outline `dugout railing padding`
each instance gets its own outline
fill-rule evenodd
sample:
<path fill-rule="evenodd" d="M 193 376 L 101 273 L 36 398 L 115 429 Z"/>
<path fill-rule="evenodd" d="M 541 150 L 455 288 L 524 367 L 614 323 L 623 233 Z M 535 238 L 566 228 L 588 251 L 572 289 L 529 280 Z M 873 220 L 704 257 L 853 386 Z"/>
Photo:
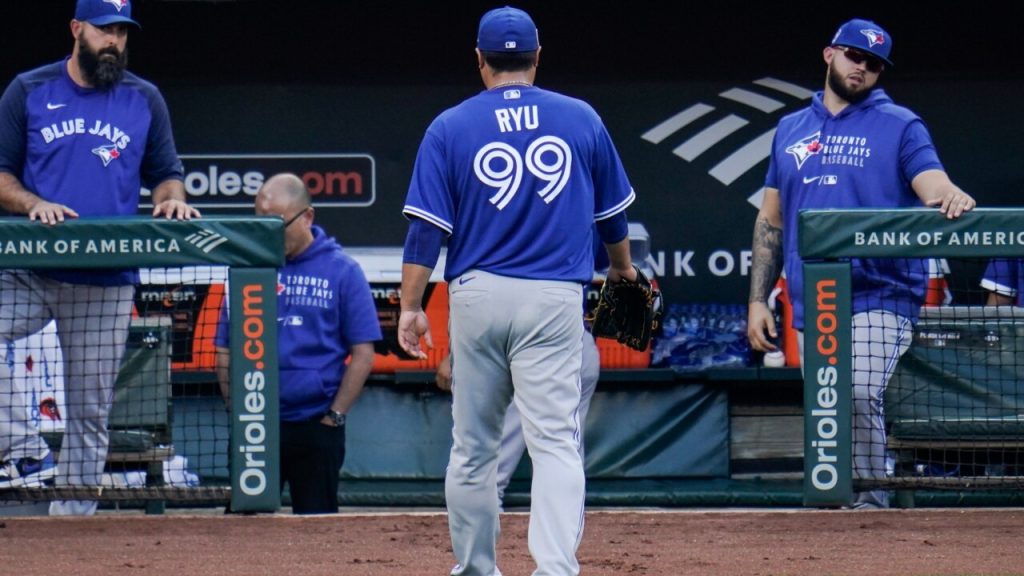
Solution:
<path fill-rule="evenodd" d="M 214 217 L 181 221 L 141 217 L 73 219 L 52 227 L 22 218 L 0 218 L 0 267 L 7 269 L 68 269 L 227 266 L 231 291 L 230 306 L 241 313 L 231 315 L 232 386 L 230 487 L 192 487 L 174 490 L 161 486 L 130 487 L 65 487 L 19 488 L 0 490 L 0 500 L 31 501 L 62 499 L 94 499 L 106 501 L 160 501 L 181 498 L 191 502 L 228 502 L 236 512 L 276 510 L 280 505 L 278 458 L 277 354 L 276 349 L 276 271 L 284 262 L 283 221 L 273 217 Z M 152 453 L 152 459 L 162 458 L 162 454 Z M 111 453 L 108 460 L 119 458 Z"/>
<path fill-rule="evenodd" d="M 804 385 L 805 418 L 804 425 L 804 503 L 810 506 L 841 506 L 850 505 L 854 491 L 877 488 L 967 489 L 974 488 L 1019 488 L 1024 482 L 1023 477 L 973 475 L 952 477 L 900 476 L 871 480 L 853 478 L 851 447 L 852 334 L 850 258 L 1024 258 L 1024 209 L 976 209 L 950 221 L 936 209 L 910 209 L 806 210 L 799 215 L 799 250 L 804 263 L 804 308 L 805 312 Z M 1001 423 L 1001 434 L 976 434 L 968 438 L 949 437 L 954 432 L 947 428 L 931 437 L 900 436 L 910 421 L 894 426 L 888 448 L 904 452 L 918 448 L 995 449 L 1016 449 L 1024 445 L 1024 414 L 1016 414 Z M 990 418 L 983 422 L 958 422 L 961 432 L 966 424 L 977 431 L 992 423 Z"/>

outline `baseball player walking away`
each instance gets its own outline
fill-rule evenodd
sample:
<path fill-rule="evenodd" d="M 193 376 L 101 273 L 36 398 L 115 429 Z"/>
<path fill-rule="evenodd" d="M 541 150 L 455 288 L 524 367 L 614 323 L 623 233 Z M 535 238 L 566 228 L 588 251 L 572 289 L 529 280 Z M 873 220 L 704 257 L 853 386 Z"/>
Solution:
<path fill-rule="evenodd" d="M 522 420 L 515 402 L 509 403 L 503 424 L 497 464 L 497 485 L 499 505 L 503 510 L 505 505 L 504 498 L 507 489 L 522 457 L 527 448 L 523 431 Z M 600 374 L 600 356 L 594 337 L 587 329 L 583 333 L 582 353 L 583 357 L 581 369 L 581 398 L 578 417 L 581 424 L 585 424 L 590 405 Z M 446 357 L 439 365 L 435 378 L 437 386 L 446 391 L 451 391 L 451 366 L 450 357 Z M 585 464 L 584 435 L 580 435 L 579 452 Z"/>
<path fill-rule="evenodd" d="M 485 90 L 439 115 L 428 128 L 419 150 L 403 214 L 411 221 L 404 251 L 399 342 L 410 355 L 425 357 L 420 338 L 433 345 L 421 299 L 445 237 L 448 245 L 445 279 L 449 283 L 454 437 L 446 479 L 446 496 L 456 575 L 496 575 L 499 510 L 496 482 L 498 452 L 506 409 L 513 397 L 521 416 L 526 443 L 534 466 L 528 546 L 537 566 L 536 575 L 578 575 L 576 552 L 583 531 L 585 483 L 580 453 L 581 425 L 579 418 L 583 294 L 593 275 L 592 228 L 595 222 L 610 258 L 609 281 L 636 278 L 630 257 L 626 208 L 636 199 L 608 132 L 594 110 L 584 102 L 533 86 L 540 53 L 538 31 L 528 13 L 506 6 L 485 13 L 479 24 L 476 58 Z"/>
<path fill-rule="evenodd" d="M 522 457 L 527 448 L 523 432 L 522 420 L 515 402 L 509 404 L 503 425 L 497 465 L 497 484 L 499 504 L 503 510 L 505 505 L 504 498 L 507 489 Z M 600 375 L 600 354 L 594 337 L 589 328 L 589 323 L 584 322 L 582 348 L 581 385 L 581 398 L 578 418 L 581 424 L 585 425 L 590 406 Z M 450 355 L 441 361 L 435 376 L 436 385 L 443 391 L 451 391 L 451 368 Z M 595 270 L 604 271 L 608 266 L 607 253 L 597 234 L 594 234 L 594 248 Z M 580 434 L 579 451 L 585 465 L 584 434 Z"/>
<path fill-rule="evenodd" d="M 183 168 L 175 148 L 166 104 L 156 87 L 125 70 L 128 31 L 139 25 L 132 19 L 130 1 L 79 0 L 69 29 L 75 41 L 70 58 L 18 75 L 0 99 L 0 207 L 46 225 L 56 225 L 69 218 L 136 214 L 142 184 L 152 190 L 153 217 L 189 219 L 200 214 L 185 202 Z M 57 485 L 99 486 L 108 450 L 107 422 L 115 382 L 128 333 L 137 270 L 5 270 L 0 273 L 0 339 L 7 341 L 31 335 L 55 319 L 65 366 L 66 427 L 56 477 Z M 53 476 L 53 456 L 13 394 L 8 363 L 0 362 L 0 486 L 36 486 Z M 96 501 L 54 501 L 50 514 L 92 514 L 96 509 Z"/>
<path fill-rule="evenodd" d="M 802 355 L 804 318 L 802 262 L 798 254 L 797 219 L 800 210 L 814 208 L 888 208 L 934 206 L 952 220 L 975 206 L 975 200 L 948 179 L 923 121 L 911 111 L 896 104 L 877 84 L 887 67 L 891 67 L 892 37 L 875 22 L 855 18 L 843 24 L 822 52 L 827 71 L 825 89 L 815 94 L 809 107 L 781 119 L 774 138 L 762 205 L 754 225 L 748 336 L 754 350 L 775 351 L 770 339 L 779 335 L 766 301 L 784 265 L 793 308 L 793 325 L 799 332 L 798 344 Z M 883 394 L 898 360 L 908 350 L 920 307 L 924 304 L 928 269 L 925 259 L 856 259 L 852 260 L 853 320 L 853 465 L 855 478 L 883 478 L 888 474 Z M 858 493 L 854 505 L 858 508 L 888 507 L 888 494 L 883 490 Z"/>

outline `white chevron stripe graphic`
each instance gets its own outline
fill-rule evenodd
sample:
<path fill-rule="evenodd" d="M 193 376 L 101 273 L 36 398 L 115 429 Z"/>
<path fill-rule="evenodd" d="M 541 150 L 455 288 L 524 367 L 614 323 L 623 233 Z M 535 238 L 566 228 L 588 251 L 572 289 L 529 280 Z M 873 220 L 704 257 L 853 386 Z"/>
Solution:
<path fill-rule="evenodd" d="M 672 117 L 649 130 L 641 136 L 645 140 L 657 144 L 675 132 L 714 110 L 714 108 L 705 104 L 698 103 L 678 113 Z"/>
<path fill-rule="evenodd" d="M 687 161 L 691 161 L 711 147 L 748 124 L 747 120 L 734 115 L 730 114 L 700 132 L 673 150 L 673 153 Z"/>
<path fill-rule="evenodd" d="M 771 113 L 784 107 L 785 103 L 741 88 L 733 88 L 719 94 L 719 96 L 757 109 L 765 113 Z"/>

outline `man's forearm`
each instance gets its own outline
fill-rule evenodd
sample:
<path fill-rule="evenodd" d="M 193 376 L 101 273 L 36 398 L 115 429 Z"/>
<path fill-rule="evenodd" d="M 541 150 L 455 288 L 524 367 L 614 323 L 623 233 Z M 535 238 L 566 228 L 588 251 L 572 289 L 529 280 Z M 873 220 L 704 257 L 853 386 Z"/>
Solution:
<path fill-rule="evenodd" d="M 42 200 L 40 197 L 26 189 L 17 177 L 8 172 L 0 172 L 0 207 L 9 212 L 16 214 L 27 214 L 35 204 Z"/>
<path fill-rule="evenodd" d="M 168 200 L 175 200 L 186 201 L 186 196 L 184 186 L 182 180 L 173 179 L 169 179 L 163 181 L 152 190 L 152 203 L 156 205 Z"/>
<path fill-rule="evenodd" d="M 353 347 L 351 359 L 342 378 L 342 381 L 331 406 L 332 410 L 347 414 L 358 398 L 372 369 L 374 354 L 373 343 L 363 343 Z"/>
<path fill-rule="evenodd" d="M 752 246 L 751 284 L 749 302 L 766 302 L 780 274 L 783 262 L 782 243 L 782 229 L 771 225 L 765 218 L 759 216 L 755 222 Z"/>
<path fill-rule="evenodd" d="M 610 267 L 617 270 L 626 270 L 631 268 L 632 264 L 630 248 L 630 242 L 628 236 L 618 242 L 611 244 L 605 244 L 609 259 Z"/>
<path fill-rule="evenodd" d="M 432 273 L 432 269 L 418 264 L 408 263 L 404 263 L 403 266 L 400 301 L 400 309 L 403 311 L 409 311 L 420 310 L 422 307 L 422 298 L 430 279 Z"/>
<path fill-rule="evenodd" d="M 222 396 L 227 403 L 230 399 L 230 350 L 227 348 L 216 347 L 216 370 L 219 388 Z"/>

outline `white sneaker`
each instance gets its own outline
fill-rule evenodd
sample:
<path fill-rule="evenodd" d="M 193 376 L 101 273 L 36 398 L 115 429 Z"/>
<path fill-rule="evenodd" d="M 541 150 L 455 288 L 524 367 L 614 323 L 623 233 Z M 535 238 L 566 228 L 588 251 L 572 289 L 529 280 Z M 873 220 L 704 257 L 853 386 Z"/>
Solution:
<path fill-rule="evenodd" d="M 52 482 L 57 473 L 57 469 L 51 453 L 47 452 L 42 458 L 22 458 L 5 462 L 0 468 L 0 489 L 30 487 L 41 487 Z"/>

